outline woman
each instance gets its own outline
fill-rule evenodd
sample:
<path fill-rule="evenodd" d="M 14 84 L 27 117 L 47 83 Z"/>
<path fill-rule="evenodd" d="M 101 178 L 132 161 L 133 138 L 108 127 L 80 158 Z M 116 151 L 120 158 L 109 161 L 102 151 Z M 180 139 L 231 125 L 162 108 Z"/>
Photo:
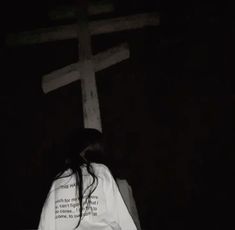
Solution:
<path fill-rule="evenodd" d="M 88 156 L 97 156 L 101 154 L 103 149 L 102 140 L 102 135 L 98 130 L 92 129 L 83 129 L 81 130 L 76 130 L 69 136 L 66 163 L 64 169 L 57 176 L 52 184 L 51 188 L 43 207 L 39 224 L 39 230 L 70 230 L 74 229 L 89 230 L 136 230 L 136 227 L 123 200 L 113 177 L 108 168 L 104 164 L 90 162 Z"/>

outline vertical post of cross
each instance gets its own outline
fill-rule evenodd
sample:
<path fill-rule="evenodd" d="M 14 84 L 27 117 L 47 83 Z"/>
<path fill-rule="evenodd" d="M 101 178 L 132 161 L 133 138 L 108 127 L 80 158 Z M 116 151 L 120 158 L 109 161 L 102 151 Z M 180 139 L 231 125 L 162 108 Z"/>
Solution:
<path fill-rule="evenodd" d="M 80 72 L 82 93 L 84 126 L 86 128 L 95 128 L 102 131 L 102 127 L 101 122 L 99 105 L 97 89 L 95 75 L 95 71 L 93 66 L 92 57 L 91 36 L 89 31 L 88 16 L 88 5 L 87 0 L 77 0 L 77 13 L 78 25 L 77 29 L 78 35 L 78 49 Z"/>

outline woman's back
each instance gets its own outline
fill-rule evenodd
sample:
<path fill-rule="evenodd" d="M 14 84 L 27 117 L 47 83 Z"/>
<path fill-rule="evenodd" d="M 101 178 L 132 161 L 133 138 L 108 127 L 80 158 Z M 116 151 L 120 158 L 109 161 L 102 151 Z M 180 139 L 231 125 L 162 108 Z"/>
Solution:
<path fill-rule="evenodd" d="M 118 229 L 135 230 L 136 227 L 123 200 L 116 184 L 108 168 L 104 164 L 90 163 L 97 178 L 97 184 L 90 185 L 92 184 L 93 178 L 87 170 L 86 166 L 81 166 L 83 181 L 83 208 L 81 222 L 77 229 L 101 230 L 109 230 L 113 229 L 118 230 Z M 39 229 L 44 230 L 70 230 L 75 229 L 79 220 L 80 213 L 79 208 L 80 206 L 78 197 L 78 193 L 76 185 L 76 179 L 75 174 L 71 174 L 70 168 L 57 179 L 53 183 L 42 211 L 39 225 Z M 93 188 L 94 185 L 94 192 L 90 192 Z"/>

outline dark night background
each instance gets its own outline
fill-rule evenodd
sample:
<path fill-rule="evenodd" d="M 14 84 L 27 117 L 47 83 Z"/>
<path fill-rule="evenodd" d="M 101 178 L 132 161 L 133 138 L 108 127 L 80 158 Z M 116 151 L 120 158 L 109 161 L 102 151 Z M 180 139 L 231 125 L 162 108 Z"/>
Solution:
<path fill-rule="evenodd" d="M 225 229 L 234 224 L 234 206 L 232 202 L 232 190 L 234 179 L 232 175 L 234 164 L 233 128 L 235 95 L 233 90 L 234 82 L 231 72 L 233 48 L 234 22 L 232 12 L 233 6 L 225 1 L 186 1 L 146 1 L 142 0 L 120 1 L 115 0 L 115 12 L 109 16 L 127 15 L 142 12 L 158 11 L 161 15 L 160 26 L 96 36 L 92 37 L 92 48 L 95 53 L 125 41 L 130 45 L 130 59 L 97 73 L 96 75 L 101 111 L 102 123 L 107 145 L 109 164 L 116 175 L 126 178 L 132 187 L 137 205 L 143 230 L 180 228 L 181 229 Z M 2 36 L 1 51 L 2 64 L 1 73 L 3 154 L 2 163 L 4 167 L 2 189 L 4 193 L 1 203 L 8 229 L 29 229 L 36 228 L 45 196 L 49 188 L 50 180 L 58 168 L 61 158 L 60 151 L 64 136 L 74 127 L 82 127 L 82 112 L 80 82 L 76 82 L 45 95 L 41 88 L 41 78 L 43 74 L 77 61 L 77 41 L 72 40 L 16 47 L 7 47 Z M 70 1 L 61 0 L 35 1 L 24 0 L 1 3 L 2 29 L 3 35 L 8 33 L 55 25 L 47 17 L 48 10 L 59 4 Z"/>

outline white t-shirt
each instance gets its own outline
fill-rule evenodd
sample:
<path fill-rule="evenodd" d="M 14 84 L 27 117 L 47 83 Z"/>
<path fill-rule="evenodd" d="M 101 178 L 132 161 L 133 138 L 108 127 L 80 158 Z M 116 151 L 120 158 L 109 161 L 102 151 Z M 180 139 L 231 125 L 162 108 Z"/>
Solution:
<path fill-rule="evenodd" d="M 94 172 L 98 179 L 98 184 L 91 196 L 90 203 L 86 202 L 86 196 L 89 191 L 85 192 L 83 208 L 83 214 L 81 222 L 77 229 L 86 230 L 136 230 L 136 227 L 132 218 L 124 202 L 116 184 L 109 170 L 105 165 L 101 164 L 92 163 Z M 76 184 L 75 175 L 71 176 L 61 178 L 54 181 L 49 192 L 41 213 L 41 216 L 38 229 L 41 230 L 74 230 L 79 220 L 79 202 L 76 193 Z M 82 167 L 83 177 L 84 189 L 92 183 L 92 177 L 88 173 L 85 167 Z M 71 174 L 69 170 L 62 176 Z"/>

